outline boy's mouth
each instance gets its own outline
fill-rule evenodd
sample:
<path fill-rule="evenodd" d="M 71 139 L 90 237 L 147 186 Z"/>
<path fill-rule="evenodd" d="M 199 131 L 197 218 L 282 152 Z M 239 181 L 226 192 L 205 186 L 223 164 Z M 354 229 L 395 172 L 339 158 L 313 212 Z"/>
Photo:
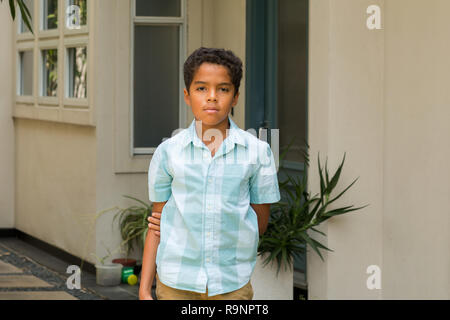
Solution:
<path fill-rule="evenodd" d="M 205 109 L 204 111 L 209 114 L 213 114 L 218 112 L 218 111 L 217 109 L 209 108 L 210 109 Z"/>

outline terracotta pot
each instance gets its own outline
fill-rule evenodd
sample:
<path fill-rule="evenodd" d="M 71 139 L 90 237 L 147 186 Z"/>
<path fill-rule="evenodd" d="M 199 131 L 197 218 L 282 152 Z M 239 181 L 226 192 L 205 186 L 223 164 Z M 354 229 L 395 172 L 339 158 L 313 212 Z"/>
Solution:
<path fill-rule="evenodd" d="M 136 260 L 134 259 L 116 259 L 112 260 L 113 263 L 117 263 L 123 265 L 125 267 L 134 267 L 136 264 Z"/>

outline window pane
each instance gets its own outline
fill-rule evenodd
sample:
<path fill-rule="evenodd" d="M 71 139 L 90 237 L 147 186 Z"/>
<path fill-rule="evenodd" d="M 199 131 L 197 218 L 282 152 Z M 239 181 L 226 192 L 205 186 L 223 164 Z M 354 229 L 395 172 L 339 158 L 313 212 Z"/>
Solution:
<path fill-rule="evenodd" d="M 281 0 L 279 3 L 279 14 L 278 19 L 279 23 L 278 46 L 278 124 L 280 131 L 280 150 L 287 147 L 291 140 L 295 139 L 284 159 L 290 161 L 303 162 L 304 160 L 301 150 L 305 145 L 307 133 L 307 105 L 308 45 L 308 23 L 307 25 L 308 4 L 306 0 Z M 296 38 L 296 42 L 291 40 Z"/>
<path fill-rule="evenodd" d="M 58 9 L 57 6 L 58 0 L 44 0 L 43 3 L 43 28 L 44 30 L 53 29 L 57 28 L 58 23 L 57 18 Z"/>
<path fill-rule="evenodd" d="M 71 48 L 67 49 L 68 59 L 67 73 L 68 75 L 68 97 L 81 98 L 87 98 L 87 52 L 86 47 L 78 47 L 76 48 Z"/>
<path fill-rule="evenodd" d="M 180 0 L 163 0 L 165 1 L 157 0 L 136 0 L 136 16 L 174 16 L 178 17 L 181 16 L 181 5 Z"/>
<path fill-rule="evenodd" d="M 164 137 L 171 137 L 172 131 L 179 128 L 179 26 L 135 26 L 134 78 L 134 148 L 146 148 L 158 146 Z"/>
<path fill-rule="evenodd" d="M 69 7 L 71 5 L 75 5 L 79 7 L 80 8 L 79 15 L 80 20 L 79 23 L 81 25 L 86 25 L 87 21 L 87 0 L 69 0 L 68 3 Z M 71 12 L 72 25 L 77 25 L 76 16 L 76 12 Z"/>
<path fill-rule="evenodd" d="M 41 94 L 44 96 L 57 96 L 57 49 L 51 49 L 49 50 L 42 50 L 42 74 L 43 78 L 42 92 Z"/>
<path fill-rule="evenodd" d="M 34 0 L 24 0 L 23 2 L 27 7 L 31 15 L 31 20 L 29 21 L 32 26 L 33 26 L 34 17 L 33 14 L 34 9 L 33 8 Z M 30 32 L 29 28 L 27 27 L 22 18 L 20 20 L 20 33 Z M 16 6 L 16 10 L 19 12 L 20 12 L 19 8 L 20 7 Z"/>
<path fill-rule="evenodd" d="M 34 95 L 32 90 L 33 86 L 33 50 L 28 51 L 24 51 L 19 53 L 20 57 L 19 76 L 19 86 L 18 91 L 19 95 Z"/>

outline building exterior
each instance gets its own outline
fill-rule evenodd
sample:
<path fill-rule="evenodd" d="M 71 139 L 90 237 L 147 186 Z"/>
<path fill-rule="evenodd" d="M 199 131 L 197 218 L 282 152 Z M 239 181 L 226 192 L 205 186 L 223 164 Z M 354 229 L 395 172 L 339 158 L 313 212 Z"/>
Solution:
<path fill-rule="evenodd" d="M 279 128 L 281 146 L 293 136 L 309 141 L 311 155 L 308 179 L 312 193 L 318 193 L 317 154 L 334 170 L 347 154 L 340 186 L 346 186 L 359 176 L 358 182 L 340 199 L 341 204 L 370 205 L 360 211 L 331 219 L 319 228 L 328 235 L 320 240 L 335 252 L 324 253 L 324 262 L 310 249 L 305 264 L 296 262 L 296 271 L 274 279 L 272 270 L 258 267 L 254 275 L 255 298 L 292 299 L 292 286 L 307 288 L 309 299 L 450 299 L 449 166 L 450 144 L 445 141 L 450 134 L 447 85 L 450 72 L 448 32 L 450 23 L 446 17 L 450 4 L 447 0 L 262 0 L 182 0 L 164 1 L 116 0 L 58 1 L 28 0 L 33 17 L 33 36 L 18 18 L 12 22 L 7 1 L 0 4 L 0 62 L 2 73 L 0 80 L 0 228 L 19 230 L 94 264 L 93 252 L 100 257 L 120 243 L 119 231 L 111 228 L 112 215 L 94 216 L 103 209 L 134 204 L 124 194 L 147 200 L 147 171 L 153 149 L 176 128 L 185 128 L 194 118 L 182 99 L 182 63 L 191 52 L 201 46 L 229 48 L 246 62 L 239 104 L 234 108 L 233 119 L 242 128 Z M 82 8 L 79 29 L 66 28 L 66 10 L 72 4 Z M 293 151 L 282 165 L 294 174 L 304 174 L 305 166 Z M 381 20 L 381 28 L 370 29 L 370 23 Z M 375 4 L 375 11 L 367 10 Z"/>

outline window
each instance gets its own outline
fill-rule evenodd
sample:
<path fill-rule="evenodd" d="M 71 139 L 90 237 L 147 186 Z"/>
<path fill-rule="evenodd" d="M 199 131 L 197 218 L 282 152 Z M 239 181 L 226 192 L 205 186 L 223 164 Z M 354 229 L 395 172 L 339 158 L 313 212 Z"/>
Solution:
<path fill-rule="evenodd" d="M 18 95 L 25 96 L 33 96 L 33 50 L 28 50 L 24 51 L 19 51 L 19 72 L 18 91 Z"/>
<path fill-rule="evenodd" d="M 27 7 L 29 11 L 31 16 L 30 23 L 33 27 L 34 15 L 34 0 L 25 0 L 23 1 Z M 30 33 L 30 31 L 28 27 L 25 23 L 20 14 L 19 25 L 19 33 Z M 17 11 L 20 13 L 20 10 Z"/>
<path fill-rule="evenodd" d="M 179 17 L 181 16 L 181 4 L 180 0 L 166 0 L 162 1 L 154 0 L 136 0 L 136 16 L 152 16 Z"/>
<path fill-rule="evenodd" d="M 183 77 L 181 67 L 185 57 L 185 13 L 185 0 L 160 1 L 156 0 L 135 0 L 133 26 L 133 71 L 132 86 L 133 90 L 132 117 L 132 142 L 133 154 L 152 154 L 163 138 L 171 136 L 174 130 L 184 126 L 186 108 L 182 96 Z"/>
<path fill-rule="evenodd" d="M 46 30 L 55 29 L 58 27 L 58 0 L 42 0 L 42 27 L 41 25 L 42 30 Z"/>
<path fill-rule="evenodd" d="M 49 49 L 47 50 L 41 50 L 41 68 L 42 72 L 41 73 L 42 77 L 41 94 L 42 96 L 57 97 L 57 62 L 58 58 L 57 53 L 57 49 Z"/>
<path fill-rule="evenodd" d="M 67 59 L 66 72 L 67 76 L 66 87 L 66 96 L 72 98 L 87 98 L 87 51 L 86 47 L 76 47 L 74 48 L 67 48 Z"/>
<path fill-rule="evenodd" d="M 17 53 L 16 92 L 16 98 L 13 116 L 84 125 L 95 125 L 95 117 L 91 106 L 93 101 L 88 99 L 88 55 L 90 39 L 87 16 L 88 8 L 94 8 L 94 2 L 85 0 L 23 0 L 35 19 L 33 23 L 34 33 L 28 31 L 19 14 L 16 27 L 15 48 Z M 69 23 L 72 11 L 75 11 L 76 27 Z"/>

